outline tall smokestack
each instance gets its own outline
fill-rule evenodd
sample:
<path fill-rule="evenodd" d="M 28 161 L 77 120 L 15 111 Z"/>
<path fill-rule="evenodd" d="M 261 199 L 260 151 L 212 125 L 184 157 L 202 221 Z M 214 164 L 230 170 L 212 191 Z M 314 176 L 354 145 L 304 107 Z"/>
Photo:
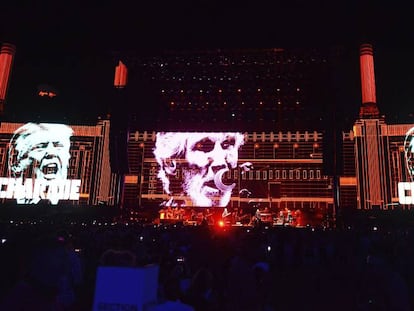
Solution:
<path fill-rule="evenodd" d="M 4 115 L 4 106 L 6 98 L 7 89 L 8 89 L 9 80 L 12 68 L 12 65 L 16 49 L 14 45 L 8 43 L 4 43 L 0 50 L 0 116 Z"/>
<path fill-rule="evenodd" d="M 123 61 L 119 61 L 118 65 L 115 68 L 114 86 L 117 88 L 123 88 L 126 86 L 127 82 L 128 69 L 127 68 L 122 62 Z"/>
<path fill-rule="evenodd" d="M 360 47 L 360 66 L 362 98 L 362 105 L 360 109 L 360 118 L 379 118 L 379 111 L 376 102 L 375 74 L 374 69 L 373 49 L 371 44 L 362 44 Z"/>

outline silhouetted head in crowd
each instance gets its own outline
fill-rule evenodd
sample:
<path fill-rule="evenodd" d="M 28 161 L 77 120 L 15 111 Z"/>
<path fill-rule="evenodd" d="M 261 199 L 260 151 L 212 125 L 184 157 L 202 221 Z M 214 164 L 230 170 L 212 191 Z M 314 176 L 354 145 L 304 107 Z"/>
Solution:
<path fill-rule="evenodd" d="M 131 252 L 127 250 L 121 250 L 107 249 L 102 255 L 100 259 L 100 261 L 101 265 L 106 266 L 132 267 L 136 266 L 136 255 Z"/>
<path fill-rule="evenodd" d="M 165 281 L 163 285 L 164 294 L 164 298 L 167 300 L 174 301 L 182 299 L 182 295 L 180 287 L 180 282 L 178 278 L 176 277 L 168 277 Z"/>
<path fill-rule="evenodd" d="M 34 242 L 31 254 L 28 275 L 29 280 L 34 286 L 43 291 L 52 294 L 57 293 L 62 277 L 68 272 L 69 264 L 67 254 L 61 242 L 57 239 L 55 235 L 47 235 L 39 238 Z"/>
<path fill-rule="evenodd" d="M 164 191 L 171 196 L 171 200 L 165 205 L 172 205 L 174 201 L 173 196 L 182 195 L 189 196 L 193 205 L 206 207 L 213 206 L 225 206 L 229 203 L 235 183 L 227 185 L 223 180 L 223 175 L 231 169 L 237 168 L 239 147 L 244 144 L 244 136 L 240 133 L 177 133 L 169 132 L 167 133 L 158 133 L 154 150 L 154 154 L 159 165 L 158 178 L 162 181 Z"/>

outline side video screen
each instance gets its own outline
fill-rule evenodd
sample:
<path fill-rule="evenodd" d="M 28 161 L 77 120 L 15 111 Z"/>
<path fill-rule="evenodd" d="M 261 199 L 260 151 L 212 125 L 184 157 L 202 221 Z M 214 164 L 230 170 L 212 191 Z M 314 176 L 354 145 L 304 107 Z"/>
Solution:
<path fill-rule="evenodd" d="M 68 175 L 69 162 L 71 157 L 70 151 L 71 147 L 71 138 L 73 134 L 72 128 L 63 124 L 41 123 L 26 123 L 15 130 L 7 146 L 7 177 L 0 177 L 0 198 L 16 200 L 17 204 L 36 204 L 43 200 L 50 202 L 50 204 L 55 205 L 61 200 L 79 200 L 79 196 L 81 183 L 81 179 L 71 179 Z"/>

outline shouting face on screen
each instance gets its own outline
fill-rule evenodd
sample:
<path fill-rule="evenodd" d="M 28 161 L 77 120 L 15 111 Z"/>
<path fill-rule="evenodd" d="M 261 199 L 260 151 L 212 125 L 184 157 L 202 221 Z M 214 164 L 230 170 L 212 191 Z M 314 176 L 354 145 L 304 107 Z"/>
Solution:
<path fill-rule="evenodd" d="M 73 133 L 71 128 L 62 124 L 54 124 L 42 123 L 38 124 L 32 123 L 27 123 L 16 130 L 9 144 L 9 176 L 23 181 L 31 179 L 34 185 L 35 183 L 45 185 L 67 179 L 67 173 L 69 165 L 70 153 L 70 138 Z M 24 203 L 36 203 L 39 199 L 34 197 Z"/>

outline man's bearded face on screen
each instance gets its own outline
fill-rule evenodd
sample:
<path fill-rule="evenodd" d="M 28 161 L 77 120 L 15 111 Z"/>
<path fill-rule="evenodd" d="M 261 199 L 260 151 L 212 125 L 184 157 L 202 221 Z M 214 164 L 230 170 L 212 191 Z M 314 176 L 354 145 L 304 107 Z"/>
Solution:
<path fill-rule="evenodd" d="M 177 167 L 176 159 L 178 155 L 183 178 L 182 191 L 190 197 L 194 206 L 217 206 L 224 207 L 229 203 L 235 183 L 227 184 L 223 181 L 223 177 L 229 170 L 237 167 L 238 157 L 238 151 L 244 140 L 243 135 L 239 133 L 168 133 L 165 135 L 171 135 L 167 142 L 180 147 L 169 148 L 176 151 L 169 157 L 162 162 L 164 172 L 160 172 L 158 176 L 163 180 L 164 188 L 168 194 L 170 192 L 168 176 L 166 175 L 174 175 Z M 163 145 L 162 141 L 166 138 L 160 133 L 156 141 Z"/>
<path fill-rule="evenodd" d="M 406 164 L 409 175 L 409 176 L 413 182 L 414 180 L 414 128 L 411 128 L 407 133 L 404 142 L 404 147 Z"/>

